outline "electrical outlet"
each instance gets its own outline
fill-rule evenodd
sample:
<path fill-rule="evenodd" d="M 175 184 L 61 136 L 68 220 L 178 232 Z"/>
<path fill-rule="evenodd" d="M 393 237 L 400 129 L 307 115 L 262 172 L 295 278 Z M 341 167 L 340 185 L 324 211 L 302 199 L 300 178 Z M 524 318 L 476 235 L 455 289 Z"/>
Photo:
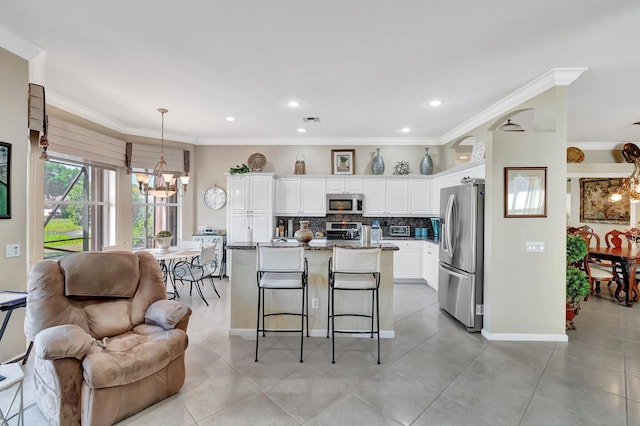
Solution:
<path fill-rule="evenodd" d="M 20 255 L 20 244 L 7 244 L 5 247 L 5 256 L 6 258 L 15 257 L 19 257 Z"/>
<path fill-rule="evenodd" d="M 312 309 L 317 309 L 319 307 L 319 303 L 318 298 L 312 298 Z"/>

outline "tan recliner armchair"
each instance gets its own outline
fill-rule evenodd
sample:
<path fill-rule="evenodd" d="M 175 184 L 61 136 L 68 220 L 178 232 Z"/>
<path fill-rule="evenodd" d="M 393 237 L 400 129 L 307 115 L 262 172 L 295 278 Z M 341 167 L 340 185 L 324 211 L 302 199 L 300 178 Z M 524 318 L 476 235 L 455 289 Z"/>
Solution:
<path fill-rule="evenodd" d="M 56 425 L 110 425 L 178 391 L 183 386 L 185 375 L 184 354 L 188 344 L 186 330 L 191 312 L 189 307 L 167 299 L 160 266 L 151 254 L 119 251 L 73 253 L 57 261 L 47 260 L 34 265 L 29 277 L 25 333 L 28 339 L 34 342 L 34 380 L 37 405 L 50 423 Z"/>

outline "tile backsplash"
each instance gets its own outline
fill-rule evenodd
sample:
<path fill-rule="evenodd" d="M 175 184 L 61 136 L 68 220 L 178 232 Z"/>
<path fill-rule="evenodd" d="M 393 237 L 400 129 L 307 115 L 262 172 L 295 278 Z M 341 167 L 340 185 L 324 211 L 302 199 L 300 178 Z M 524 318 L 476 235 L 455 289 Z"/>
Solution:
<path fill-rule="evenodd" d="M 379 221 L 383 232 L 383 236 L 387 237 L 389 233 L 389 225 L 397 225 L 410 226 L 411 236 L 414 236 L 414 228 L 427 228 L 428 236 L 433 238 L 434 234 L 430 217 L 364 217 L 360 215 L 346 215 L 330 214 L 325 217 L 290 217 L 276 216 L 276 224 L 280 224 L 281 220 L 286 232 L 289 218 L 293 220 L 293 227 L 294 231 L 300 228 L 299 221 L 304 220 L 309 220 L 309 228 L 312 232 L 321 231 L 325 231 L 325 222 L 345 221 L 352 222 L 361 222 L 365 225 L 371 225 L 373 221 Z"/>

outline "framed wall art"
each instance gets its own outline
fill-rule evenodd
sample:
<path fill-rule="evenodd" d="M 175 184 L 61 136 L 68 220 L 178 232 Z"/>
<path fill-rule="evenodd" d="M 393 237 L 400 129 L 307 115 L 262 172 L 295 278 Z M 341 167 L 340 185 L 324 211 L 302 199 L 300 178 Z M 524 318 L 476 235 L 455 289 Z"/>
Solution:
<path fill-rule="evenodd" d="M 629 224 L 630 218 L 630 204 L 628 194 L 621 190 L 624 178 L 579 178 L 580 190 L 580 221 L 588 223 Z M 623 198 L 616 202 L 611 202 L 611 195 L 615 193 L 621 194 Z"/>
<path fill-rule="evenodd" d="M 509 218 L 526 218 L 547 217 L 547 186 L 546 179 L 547 167 L 505 167 L 504 172 L 504 217 Z"/>
<path fill-rule="evenodd" d="M 0 219 L 11 219 L 11 184 L 10 180 L 11 176 L 11 144 L 3 142 L 0 142 Z"/>
<path fill-rule="evenodd" d="M 351 175 L 355 174 L 355 149 L 331 149 L 332 160 L 332 174 L 337 175 Z"/>

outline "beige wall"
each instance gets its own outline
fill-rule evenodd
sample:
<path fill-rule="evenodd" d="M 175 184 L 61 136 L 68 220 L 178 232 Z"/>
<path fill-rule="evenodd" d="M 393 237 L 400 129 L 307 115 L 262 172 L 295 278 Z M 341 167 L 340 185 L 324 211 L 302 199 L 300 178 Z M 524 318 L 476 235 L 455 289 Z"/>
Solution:
<path fill-rule="evenodd" d="M 28 140 L 27 119 L 28 101 L 27 97 L 28 83 L 28 62 L 0 48 L 0 62 L 2 66 L 0 82 L 0 141 L 12 143 L 11 162 L 11 219 L 0 220 L 0 290 L 10 290 L 25 291 L 27 286 L 27 188 L 29 176 L 27 172 Z M 4 362 L 20 355 L 25 351 L 26 340 L 23 333 L 24 309 L 17 309 L 13 314 L 10 323 L 0 344 L 0 362 Z M 19 243 L 21 252 L 19 257 L 5 259 L 5 244 Z"/>
<path fill-rule="evenodd" d="M 281 174 L 293 174 L 297 154 L 305 155 L 306 175 L 331 175 L 331 149 L 343 149 L 347 147 L 327 146 L 195 146 L 195 164 L 194 169 L 198 172 L 192 188 L 195 192 L 193 209 L 194 215 L 194 232 L 199 224 L 226 229 L 226 206 L 219 210 L 212 210 L 206 207 L 203 200 L 204 191 L 215 184 L 226 189 L 226 175 L 230 168 L 245 163 L 250 155 L 257 152 L 263 153 L 268 160 L 263 171 Z M 385 175 L 392 175 L 394 166 L 400 161 L 408 161 L 414 174 L 419 174 L 419 164 L 424 154 L 424 146 L 403 146 L 381 146 L 380 154 L 385 162 Z M 360 175 L 371 175 L 371 165 L 377 146 L 356 146 L 355 151 L 355 174 Z M 441 158 L 441 147 L 430 147 L 429 153 L 434 162 L 434 174 L 447 168 Z"/>

